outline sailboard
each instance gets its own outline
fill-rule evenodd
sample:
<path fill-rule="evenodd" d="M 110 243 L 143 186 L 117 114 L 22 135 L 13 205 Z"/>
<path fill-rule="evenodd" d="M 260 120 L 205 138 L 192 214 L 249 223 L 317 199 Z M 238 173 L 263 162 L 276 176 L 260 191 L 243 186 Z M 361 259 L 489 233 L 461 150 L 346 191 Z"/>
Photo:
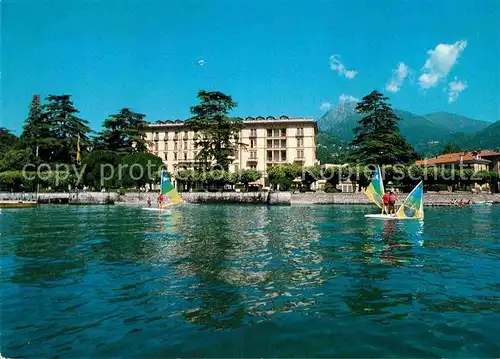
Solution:
<path fill-rule="evenodd" d="M 168 174 L 165 169 L 162 169 L 160 184 L 161 184 L 160 189 L 160 194 L 169 199 L 169 202 L 165 203 L 160 203 L 158 207 L 154 208 L 155 207 L 147 207 L 141 209 L 147 210 L 158 211 L 162 211 L 168 207 L 180 204 L 184 202 L 182 198 L 178 192 L 175 188 Z"/>

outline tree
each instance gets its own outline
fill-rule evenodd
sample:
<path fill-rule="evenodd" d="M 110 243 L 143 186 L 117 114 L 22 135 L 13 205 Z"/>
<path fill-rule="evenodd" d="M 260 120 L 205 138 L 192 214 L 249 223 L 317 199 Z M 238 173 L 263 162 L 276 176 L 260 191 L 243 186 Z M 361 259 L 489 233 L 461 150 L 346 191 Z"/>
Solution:
<path fill-rule="evenodd" d="M 442 151 L 441 151 L 440 155 L 455 153 L 463 151 L 461 149 L 461 148 L 456 145 L 452 144 L 446 144 Z"/>
<path fill-rule="evenodd" d="M 279 190 L 289 190 L 292 186 L 293 182 L 296 177 L 300 176 L 302 171 L 302 167 L 294 164 L 286 164 L 282 165 L 274 166 L 267 170 L 267 172 L 269 183 L 275 187 L 279 187 Z"/>
<path fill-rule="evenodd" d="M 254 182 L 260 179 L 262 175 L 259 171 L 250 169 L 251 170 L 240 170 L 236 175 L 240 182 L 244 184 L 246 190 L 248 190 L 249 183 Z"/>
<path fill-rule="evenodd" d="M 2 127 L 0 127 L 0 154 L 19 147 L 20 142 L 18 137 L 11 133 L 11 131 L 6 128 Z"/>
<path fill-rule="evenodd" d="M 353 147 L 350 157 L 351 161 L 367 164 L 387 164 L 408 163 L 418 158 L 417 154 L 403 136 L 399 132 L 398 122 L 400 118 L 396 116 L 392 109 L 387 103 L 388 97 L 377 91 L 373 91 L 365 97 L 357 104 L 356 109 L 358 113 L 367 115 L 358 121 L 358 126 L 354 129 L 355 137 L 351 144 Z"/>
<path fill-rule="evenodd" d="M 21 135 L 21 139 L 26 145 L 32 149 L 34 153 L 38 156 L 38 149 L 39 145 L 50 137 L 50 132 L 48 124 L 44 115 L 40 101 L 40 96 L 36 94 L 33 96 L 30 104 L 28 116 L 23 127 L 23 132 Z"/>
<path fill-rule="evenodd" d="M 85 167 L 85 171 L 83 179 L 85 185 L 87 185 L 96 189 L 101 189 L 101 187 L 110 188 L 115 188 L 119 186 L 117 169 L 121 159 L 117 153 L 112 151 L 99 150 L 95 150 L 84 156 L 82 163 Z"/>
<path fill-rule="evenodd" d="M 99 133 L 99 136 L 97 140 L 97 147 L 103 149 L 119 152 L 127 153 L 144 152 L 147 150 L 146 137 L 144 130 L 146 127 L 145 115 L 143 114 L 137 113 L 127 108 L 122 108 L 118 114 L 110 115 L 104 122 L 103 127 L 106 129 Z"/>
<path fill-rule="evenodd" d="M 88 126 L 89 122 L 76 116 L 79 111 L 75 108 L 71 99 L 71 95 L 50 95 L 47 97 L 48 103 L 42 106 L 46 118 L 44 121 L 48 127 L 50 134 L 48 138 L 44 140 L 47 160 L 53 162 L 71 163 L 76 161 L 77 142 L 80 138 L 80 146 L 85 147 L 89 142 L 87 135 L 91 130 Z"/>
<path fill-rule="evenodd" d="M 230 164 L 233 160 L 231 157 L 235 155 L 239 145 L 238 138 L 239 131 L 243 128 L 243 124 L 241 120 L 234 119 L 227 117 L 228 112 L 237 106 L 231 97 L 220 92 L 210 92 L 201 90 L 197 96 L 200 100 L 200 104 L 195 106 L 191 107 L 191 112 L 194 116 L 186 122 L 192 131 L 199 132 L 199 138 L 195 143 L 195 147 L 200 148 L 197 158 L 202 163 L 208 164 L 213 161 L 224 170 L 228 170 Z"/>
<path fill-rule="evenodd" d="M 129 154 L 121 158 L 122 182 L 124 186 L 130 186 L 138 188 L 144 187 L 147 183 L 151 186 L 154 183 L 159 183 L 160 177 L 160 172 L 163 167 L 163 163 L 162 159 L 150 153 L 143 152 L 145 153 L 139 153 Z"/>

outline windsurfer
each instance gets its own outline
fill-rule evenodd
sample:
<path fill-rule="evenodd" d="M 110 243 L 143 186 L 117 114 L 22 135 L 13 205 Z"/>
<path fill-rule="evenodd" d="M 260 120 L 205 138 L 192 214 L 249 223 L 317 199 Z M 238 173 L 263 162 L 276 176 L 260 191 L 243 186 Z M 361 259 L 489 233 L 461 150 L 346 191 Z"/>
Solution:
<path fill-rule="evenodd" d="M 382 213 L 383 214 L 389 214 L 389 201 L 390 197 L 389 193 L 385 192 L 382 199 L 383 200 Z"/>
<path fill-rule="evenodd" d="M 164 201 L 164 197 L 163 194 L 160 193 L 158 199 L 158 205 L 160 206 L 162 205 Z"/>
<path fill-rule="evenodd" d="M 389 214 L 395 214 L 396 212 L 395 208 L 396 200 L 397 200 L 396 196 L 395 196 L 393 191 L 390 191 L 389 194 Z"/>

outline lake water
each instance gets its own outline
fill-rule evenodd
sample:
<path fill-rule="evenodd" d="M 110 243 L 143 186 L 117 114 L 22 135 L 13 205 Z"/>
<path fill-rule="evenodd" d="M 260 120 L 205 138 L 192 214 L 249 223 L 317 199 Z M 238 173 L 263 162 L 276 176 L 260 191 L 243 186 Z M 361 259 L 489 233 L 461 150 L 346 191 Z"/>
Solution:
<path fill-rule="evenodd" d="M 5 357 L 143 357 L 464 357 L 498 357 L 500 353 L 500 206 L 426 209 L 425 221 L 385 221 L 364 219 L 363 214 L 377 212 L 372 206 L 293 206 L 289 207 L 185 205 L 172 209 L 169 216 L 125 206 L 47 206 L 31 209 L 4 209 L 0 216 L 1 264 L 1 322 L 0 352 Z"/>

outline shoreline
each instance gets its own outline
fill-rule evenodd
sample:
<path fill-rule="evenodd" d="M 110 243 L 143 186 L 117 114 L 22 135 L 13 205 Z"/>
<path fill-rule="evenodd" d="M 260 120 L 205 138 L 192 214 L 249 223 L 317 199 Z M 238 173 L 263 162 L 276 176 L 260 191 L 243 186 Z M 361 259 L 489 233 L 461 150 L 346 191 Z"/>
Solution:
<path fill-rule="evenodd" d="M 331 205 L 335 204 L 352 205 L 368 205 L 372 203 L 363 193 L 336 193 L 314 192 L 299 193 L 283 192 L 250 192 L 246 193 L 236 192 L 184 192 L 180 194 L 187 203 L 237 204 L 272 205 Z M 102 205 L 120 204 L 129 205 L 146 205 L 149 197 L 152 203 L 156 202 L 157 192 L 128 192 L 122 195 L 117 192 L 82 192 L 60 193 L 12 193 L 0 192 L 0 202 L 36 201 L 40 204 Z M 424 198 L 424 206 L 456 207 L 455 201 L 488 202 L 500 204 L 500 194 L 445 193 L 425 193 Z M 407 194 L 399 194 L 400 199 L 405 198 Z"/>

